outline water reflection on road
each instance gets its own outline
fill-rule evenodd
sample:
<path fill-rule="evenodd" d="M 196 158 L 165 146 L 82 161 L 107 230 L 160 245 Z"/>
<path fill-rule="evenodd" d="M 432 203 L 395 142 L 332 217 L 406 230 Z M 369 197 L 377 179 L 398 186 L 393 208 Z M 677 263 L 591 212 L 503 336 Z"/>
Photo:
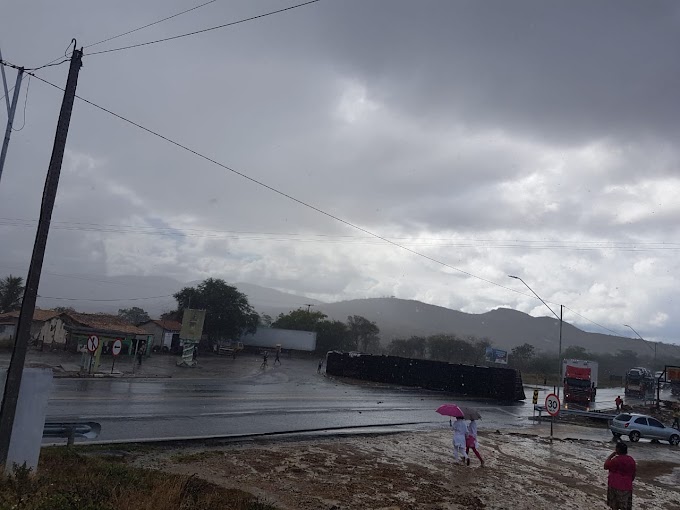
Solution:
<path fill-rule="evenodd" d="M 249 364 L 236 372 L 206 379 L 179 378 L 165 379 L 88 380 L 58 379 L 48 407 L 48 419 L 83 419 L 97 421 L 102 424 L 101 440 L 124 440 L 217 435 L 267 433 L 343 427 L 390 426 L 397 424 L 428 428 L 448 427 L 448 420 L 433 412 L 441 403 L 460 400 L 443 393 L 411 388 L 399 388 L 345 381 L 317 374 L 314 360 L 285 359 L 283 365 L 261 370 L 247 357 L 240 361 Z M 530 426 L 529 417 L 533 415 L 532 388 L 526 388 L 527 400 L 522 402 L 504 403 L 472 400 L 465 403 L 479 409 L 483 417 L 479 429 L 519 429 Z M 622 393 L 619 388 L 598 391 L 598 406 L 611 409 L 616 395 Z M 540 387 L 539 403 L 543 402 L 552 388 Z"/>

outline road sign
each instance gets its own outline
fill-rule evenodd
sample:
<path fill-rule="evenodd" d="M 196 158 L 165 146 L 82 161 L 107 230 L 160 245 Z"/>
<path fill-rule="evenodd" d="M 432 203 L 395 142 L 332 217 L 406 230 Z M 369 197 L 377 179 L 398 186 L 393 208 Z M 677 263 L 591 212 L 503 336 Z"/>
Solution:
<path fill-rule="evenodd" d="M 112 348 L 112 354 L 113 356 L 117 356 L 121 353 L 122 349 L 122 342 L 120 339 L 116 339 L 113 343 Z"/>
<path fill-rule="evenodd" d="M 99 346 L 99 338 L 95 335 L 93 335 L 88 338 L 87 343 L 87 348 L 90 353 L 95 353 L 97 350 Z"/>
<path fill-rule="evenodd" d="M 560 408 L 560 403 L 559 399 L 556 394 L 550 393 L 546 398 L 545 402 L 545 406 L 547 411 L 551 416 L 555 416 L 559 414 Z"/>
<path fill-rule="evenodd" d="M 536 405 L 538 401 L 538 396 L 539 392 L 538 389 L 535 389 L 533 393 L 533 398 L 532 400 L 534 405 Z"/>

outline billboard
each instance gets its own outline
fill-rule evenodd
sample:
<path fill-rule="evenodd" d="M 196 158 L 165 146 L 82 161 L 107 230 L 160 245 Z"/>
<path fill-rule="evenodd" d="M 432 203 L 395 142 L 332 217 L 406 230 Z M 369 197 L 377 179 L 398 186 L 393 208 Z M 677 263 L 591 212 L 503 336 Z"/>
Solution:
<path fill-rule="evenodd" d="M 491 347 L 486 347 L 485 358 L 487 362 L 506 364 L 508 363 L 508 355 L 507 351 L 493 348 Z"/>
<path fill-rule="evenodd" d="M 184 311 L 182 325 L 180 333 L 180 340 L 187 340 L 195 342 L 199 342 L 201 339 L 206 314 L 206 310 L 186 309 Z"/>
<path fill-rule="evenodd" d="M 675 381 L 680 381 L 680 367 L 674 366 L 666 366 L 666 381 L 677 382 Z"/>

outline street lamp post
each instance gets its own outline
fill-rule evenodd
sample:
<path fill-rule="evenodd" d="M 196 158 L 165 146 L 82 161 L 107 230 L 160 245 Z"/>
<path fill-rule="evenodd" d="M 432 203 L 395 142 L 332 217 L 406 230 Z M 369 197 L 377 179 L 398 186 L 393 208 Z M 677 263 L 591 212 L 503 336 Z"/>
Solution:
<path fill-rule="evenodd" d="M 555 316 L 559 321 L 559 336 L 558 359 L 558 382 L 556 386 L 557 395 L 559 399 L 560 393 L 560 387 L 562 372 L 562 361 L 561 357 L 562 345 L 562 337 L 563 315 L 563 305 L 560 305 L 560 315 L 558 316 L 555 312 L 523 279 L 517 276 L 507 275 L 511 278 L 516 279 L 522 282 Z"/>
<path fill-rule="evenodd" d="M 656 370 L 657 362 L 657 342 L 653 342 L 654 348 L 653 372 L 657 371 Z M 633 331 L 638 337 L 640 339 L 647 345 L 648 345 L 648 341 L 643 338 L 633 327 L 627 324 L 624 324 L 625 327 L 627 327 Z"/>

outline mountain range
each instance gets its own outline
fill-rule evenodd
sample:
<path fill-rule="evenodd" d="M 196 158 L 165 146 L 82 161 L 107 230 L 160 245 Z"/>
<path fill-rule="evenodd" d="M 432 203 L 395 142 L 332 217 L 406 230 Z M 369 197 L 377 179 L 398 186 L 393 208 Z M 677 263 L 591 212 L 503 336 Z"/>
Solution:
<path fill-rule="evenodd" d="M 381 342 L 386 346 L 393 338 L 407 338 L 414 335 L 425 336 L 442 333 L 453 333 L 462 337 L 472 336 L 489 339 L 495 347 L 508 350 L 525 343 L 533 344 L 540 351 L 557 353 L 559 342 L 559 321 L 551 317 L 534 317 L 519 311 L 501 308 L 478 314 L 467 313 L 417 301 L 394 298 L 378 298 L 358 299 L 329 303 L 282 291 L 245 282 L 230 283 L 248 296 L 249 301 L 258 312 L 276 318 L 279 314 L 306 307 L 323 312 L 330 318 L 345 321 L 349 315 L 361 315 L 376 323 L 380 329 Z M 79 311 L 116 313 L 119 308 L 141 306 L 153 317 L 175 308 L 175 302 L 171 295 L 186 286 L 192 286 L 200 282 L 182 283 L 170 277 L 150 276 L 83 277 L 69 278 L 65 275 L 52 275 L 47 273 L 41 283 L 38 305 L 43 308 L 52 308 L 56 306 L 71 306 Z M 585 331 L 564 321 L 562 331 L 562 350 L 576 344 L 596 353 L 615 353 L 621 350 L 628 349 L 646 356 L 652 353 L 653 347 L 648 343 L 635 339 Z M 666 355 L 680 356 L 680 346 L 659 343 L 657 357 L 661 359 Z"/>

